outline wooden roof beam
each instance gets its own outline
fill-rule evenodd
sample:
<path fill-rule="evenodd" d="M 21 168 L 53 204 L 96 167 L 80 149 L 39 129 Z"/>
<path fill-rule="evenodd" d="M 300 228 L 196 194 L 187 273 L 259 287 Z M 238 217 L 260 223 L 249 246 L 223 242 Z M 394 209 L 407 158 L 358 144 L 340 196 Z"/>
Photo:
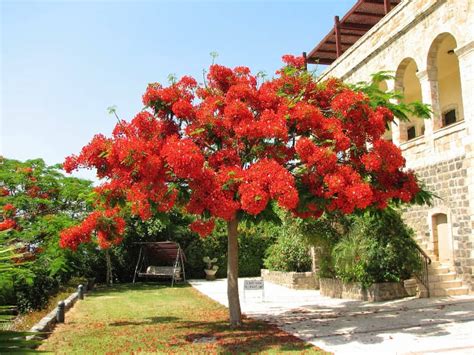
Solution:
<path fill-rule="evenodd" d="M 354 42 L 342 42 L 342 40 L 340 44 L 343 45 L 350 46 L 354 44 Z M 325 44 L 334 45 L 337 43 L 334 41 L 326 41 Z"/>
<path fill-rule="evenodd" d="M 326 53 L 333 54 L 337 54 L 335 50 L 320 49 L 314 54 L 321 53 Z"/>
<path fill-rule="evenodd" d="M 338 57 L 342 54 L 341 43 L 341 32 L 340 34 L 341 25 L 338 16 L 335 16 L 334 23 L 335 42 L 336 53 L 336 57 Z"/>
<path fill-rule="evenodd" d="M 363 11 L 357 11 L 352 14 L 362 16 L 376 18 L 376 19 L 380 19 L 385 16 L 383 15 L 385 14 L 380 14 L 367 12 Z"/>
<path fill-rule="evenodd" d="M 335 59 L 329 58 L 310 58 L 312 59 L 308 59 L 308 63 L 311 64 L 316 64 L 329 65 L 333 63 Z"/>
<path fill-rule="evenodd" d="M 364 3 L 379 5 L 384 5 L 384 4 L 386 1 L 389 2 L 393 5 L 396 5 L 400 2 L 396 0 L 363 0 Z"/>
<path fill-rule="evenodd" d="M 364 32 L 369 30 L 375 25 L 371 25 L 356 23 L 346 22 L 342 22 L 340 23 L 341 29 L 345 29 L 359 31 L 364 31 Z"/>
<path fill-rule="evenodd" d="M 361 37 L 366 33 L 355 33 L 342 30 L 341 31 L 341 36 L 350 36 L 357 37 Z"/>

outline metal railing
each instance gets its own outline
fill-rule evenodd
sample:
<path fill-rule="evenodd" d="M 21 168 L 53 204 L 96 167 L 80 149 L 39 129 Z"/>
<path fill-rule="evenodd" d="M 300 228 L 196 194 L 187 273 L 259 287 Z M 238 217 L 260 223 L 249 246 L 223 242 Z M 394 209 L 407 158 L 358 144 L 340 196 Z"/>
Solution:
<path fill-rule="evenodd" d="M 416 244 L 417 249 L 422 262 L 422 266 L 420 270 L 414 275 L 425 288 L 427 292 L 427 297 L 429 298 L 430 296 L 429 279 L 429 270 L 428 268 L 431 263 L 432 262 L 430 257 L 426 254 L 424 250 Z"/>

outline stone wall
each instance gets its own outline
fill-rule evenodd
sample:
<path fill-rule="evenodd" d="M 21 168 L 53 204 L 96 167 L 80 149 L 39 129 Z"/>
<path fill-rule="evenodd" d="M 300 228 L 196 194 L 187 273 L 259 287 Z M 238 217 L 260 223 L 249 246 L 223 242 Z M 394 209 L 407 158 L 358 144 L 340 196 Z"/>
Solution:
<path fill-rule="evenodd" d="M 469 282 L 473 271 L 474 261 L 471 254 L 473 247 L 471 239 L 473 231 L 470 221 L 470 208 L 473 208 L 469 199 L 469 192 L 467 162 L 464 156 L 455 158 L 432 165 L 420 167 L 415 170 L 418 176 L 425 184 L 427 189 L 435 192 L 439 198 L 435 198 L 432 206 L 416 206 L 405 209 L 403 215 L 405 220 L 416 232 L 418 244 L 432 256 L 434 252 L 433 235 L 431 217 L 437 213 L 443 213 L 447 215 L 451 226 L 451 234 L 455 269 L 458 274 L 463 276 L 464 281 Z"/>
<path fill-rule="evenodd" d="M 294 289 L 319 289 L 319 280 L 314 272 L 290 272 L 272 271 L 265 269 L 261 269 L 261 276 L 263 280 L 277 284 L 283 286 Z"/>
<path fill-rule="evenodd" d="M 377 301 L 382 301 L 396 299 L 408 296 L 408 295 L 402 283 L 376 283 L 367 288 L 362 287 L 361 283 L 344 283 L 340 280 L 336 279 L 320 278 L 320 291 L 321 295 L 333 298 L 351 299 L 376 302 Z"/>

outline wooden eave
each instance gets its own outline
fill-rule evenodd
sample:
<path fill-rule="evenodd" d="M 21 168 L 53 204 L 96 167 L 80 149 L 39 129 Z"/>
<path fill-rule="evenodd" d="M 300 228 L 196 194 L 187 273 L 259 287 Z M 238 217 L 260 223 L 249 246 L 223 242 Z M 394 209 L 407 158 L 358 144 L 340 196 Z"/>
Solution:
<path fill-rule="evenodd" d="M 354 6 L 347 12 L 341 20 L 336 15 L 334 26 L 332 29 L 314 49 L 310 51 L 306 57 L 307 63 L 330 65 L 359 39 L 375 25 L 395 6 L 399 4 L 401 0 L 358 0 Z"/>

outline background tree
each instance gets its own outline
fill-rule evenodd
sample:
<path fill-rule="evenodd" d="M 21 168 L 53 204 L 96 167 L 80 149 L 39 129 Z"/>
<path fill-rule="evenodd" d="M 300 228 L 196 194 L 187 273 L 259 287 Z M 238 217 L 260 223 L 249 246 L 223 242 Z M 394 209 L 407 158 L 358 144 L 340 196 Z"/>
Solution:
<path fill-rule="evenodd" d="M 16 305 L 20 311 L 43 307 L 51 293 L 58 289 L 59 284 L 68 280 L 71 276 L 86 273 L 91 254 L 97 253 L 92 246 L 83 247 L 80 254 L 75 254 L 68 250 L 58 249 L 59 232 L 81 220 L 92 211 L 92 182 L 62 175 L 57 166 L 47 166 L 42 159 L 29 160 L 25 162 L 0 157 L 0 249 L 8 251 L 0 255 L 4 264 L 11 266 L 0 274 L 0 304 Z"/>
<path fill-rule="evenodd" d="M 100 197 L 96 210 L 79 225 L 63 232 L 61 244 L 76 249 L 79 243 L 89 241 L 94 233 L 104 247 L 120 243 L 123 224 L 121 213 L 126 210 L 146 220 L 156 211 L 167 212 L 175 205 L 198 217 L 189 227 L 204 237 L 212 232 L 216 218 L 226 221 L 228 240 L 228 294 L 231 325 L 240 325 L 241 315 L 238 288 L 238 245 L 237 238 L 239 222 L 278 219 L 274 209 L 277 205 L 303 218 L 318 218 L 326 211 L 338 211 L 347 214 L 366 209 L 384 209 L 389 201 L 411 202 L 423 200 L 424 195 L 413 172 L 404 170 L 405 162 L 398 147 L 381 139 L 386 127 L 394 118 L 393 112 L 382 104 L 373 105 L 369 96 L 360 89 L 355 90 L 334 79 L 319 83 L 311 73 L 305 72 L 303 58 L 283 56 L 286 66 L 271 80 L 259 83 L 246 67 L 227 68 L 216 64 L 211 65 L 205 82 L 201 84 L 186 76 L 165 86 L 157 83 L 149 85 L 143 97 L 145 108 L 131 122 L 119 121 L 110 138 L 97 134 L 78 156 L 68 157 L 63 165 L 67 172 L 82 167 L 97 169 L 97 177 L 107 179 L 96 191 Z"/>

